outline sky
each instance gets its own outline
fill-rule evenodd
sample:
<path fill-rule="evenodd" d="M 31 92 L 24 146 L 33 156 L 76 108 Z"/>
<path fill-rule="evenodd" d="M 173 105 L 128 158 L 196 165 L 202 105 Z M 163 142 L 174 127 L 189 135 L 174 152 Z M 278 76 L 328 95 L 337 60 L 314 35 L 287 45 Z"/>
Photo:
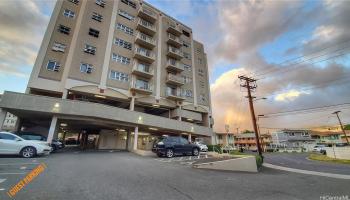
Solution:
<path fill-rule="evenodd" d="M 321 126 L 332 126 L 337 124 L 337 119 L 331 113 L 337 110 L 342 111 L 340 115 L 344 123 L 350 123 L 350 106 L 331 107 L 313 112 L 304 112 L 300 114 L 270 114 L 278 112 L 346 103 L 350 103 L 350 63 L 349 54 L 350 44 L 350 5 L 349 1 L 333 0 L 292 1 L 226 0 L 148 0 L 146 1 L 185 24 L 192 27 L 195 39 L 203 43 L 208 57 L 212 107 L 215 124 L 213 129 L 218 132 L 224 132 L 227 124 L 231 132 L 242 131 L 246 129 L 252 130 L 252 124 L 245 90 L 240 87 L 239 75 L 245 75 L 257 79 L 257 88 L 253 95 L 260 99 L 254 102 L 257 115 L 263 115 L 258 122 L 262 132 L 269 132 L 281 128 L 311 128 Z M 0 94 L 5 90 L 20 92 L 24 92 L 42 39 L 55 3 L 55 0 L 0 0 Z"/>

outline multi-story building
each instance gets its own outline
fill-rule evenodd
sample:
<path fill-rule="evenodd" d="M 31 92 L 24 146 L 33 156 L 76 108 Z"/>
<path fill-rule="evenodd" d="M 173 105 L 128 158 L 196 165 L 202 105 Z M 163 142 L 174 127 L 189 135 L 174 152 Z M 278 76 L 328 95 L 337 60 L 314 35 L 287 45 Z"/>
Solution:
<path fill-rule="evenodd" d="M 227 146 L 234 146 L 235 144 L 235 140 L 234 136 L 236 136 L 232 133 L 215 133 L 216 135 L 216 142 L 218 145 Z"/>
<path fill-rule="evenodd" d="M 255 133 L 243 133 L 235 135 L 235 145 L 237 148 L 240 147 L 244 147 L 245 149 L 252 150 L 257 150 L 257 146 Z M 260 144 L 263 151 L 268 147 L 271 142 L 271 135 L 267 134 L 260 134 Z"/>
<path fill-rule="evenodd" d="M 99 135 L 99 148 L 128 148 L 149 150 L 156 137 L 162 135 L 182 135 L 189 138 L 202 137 L 209 141 L 213 135 L 207 60 L 203 45 L 193 39 L 192 29 L 145 2 L 137 0 L 58 0 L 56 4 L 39 51 L 25 94 L 5 92 L 0 106 L 4 112 L 10 111 L 19 116 L 24 127 L 47 126 L 49 141 L 61 131 L 72 131 Z"/>
<path fill-rule="evenodd" d="M 303 149 L 310 150 L 315 144 L 315 140 L 311 138 L 310 131 L 308 130 L 302 130 L 282 129 L 284 130 L 277 131 L 273 133 L 272 134 L 272 142 L 274 146 L 282 148 L 305 148 Z"/>

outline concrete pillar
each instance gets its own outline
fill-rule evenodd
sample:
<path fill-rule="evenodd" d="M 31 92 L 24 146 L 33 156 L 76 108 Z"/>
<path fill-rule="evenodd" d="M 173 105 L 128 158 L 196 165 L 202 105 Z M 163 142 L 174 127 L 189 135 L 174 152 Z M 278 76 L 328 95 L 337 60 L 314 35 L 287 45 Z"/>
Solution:
<path fill-rule="evenodd" d="M 135 97 L 133 96 L 131 97 L 130 108 L 128 108 L 132 111 L 134 111 L 134 109 Z"/>
<path fill-rule="evenodd" d="M 4 110 L 0 108 L 0 129 L 1 131 L 6 117 L 7 112 Z"/>
<path fill-rule="evenodd" d="M 128 151 L 129 151 L 129 145 L 131 133 L 131 131 L 129 128 L 127 131 L 126 147 L 125 149 Z"/>
<path fill-rule="evenodd" d="M 18 117 L 17 118 L 14 128 L 14 131 L 19 132 L 21 131 L 22 123 L 22 119 Z"/>
<path fill-rule="evenodd" d="M 67 99 L 68 94 L 68 90 L 67 89 L 63 89 L 62 99 Z"/>
<path fill-rule="evenodd" d="M 51 143 L 54 135 L 57 130 L 57 124 L 58 126 L 57 122 L 58 120 L 57 116 L 53 116 L 52 119 L 50 126 L 49 133 L 48 132 L 47 142 L 50 143 Z"/>
<path fill-rule="evenodd" d="M 211 143 L 212 145 L 216 145 L 217 144 L 216 139 L 216 135 L 214 134 L 215 135 L 211 136 Z"/>
<path fill-rule="evenodd" d="M 134 137 L 133 150 L 137 150 L 138 135 L 138 126 L 136 126 L 135 129 L 134 133 Z"/>
<path fill-rule="evenodd" d="M 179 114 L 178 119 L 180 121 L 182 121 L 182 106 L 179 106 L 179 109 L 178 116 Z"/>
<path fill-rule="evenodd" d="M 191 138 L 191 134 L 189 134 L 188 137 L 188 141 L 191 142 L 192 141 Z"/>

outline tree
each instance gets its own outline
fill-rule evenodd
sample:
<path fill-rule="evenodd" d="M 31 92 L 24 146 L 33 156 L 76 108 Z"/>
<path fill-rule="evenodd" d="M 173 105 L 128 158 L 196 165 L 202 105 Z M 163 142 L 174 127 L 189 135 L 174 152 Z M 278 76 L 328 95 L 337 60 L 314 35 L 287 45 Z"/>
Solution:
<path fill-rule="evenodd" d="M 344 126 L 344 130 L 350 130 L 350 124 L 348 124 Z"/>

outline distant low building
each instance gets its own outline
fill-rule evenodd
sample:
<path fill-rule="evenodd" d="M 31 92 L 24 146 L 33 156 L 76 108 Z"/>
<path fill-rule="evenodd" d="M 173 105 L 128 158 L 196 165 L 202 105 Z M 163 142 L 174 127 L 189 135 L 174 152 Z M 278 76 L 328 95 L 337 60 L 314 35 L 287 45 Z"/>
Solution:
<path fill-rule="evenodd" d="M 226 146 L 230 145 L 228 146 L 234 146 L 235 144 L 234 134 L 232 133 L 216 133 L 216 143 L 219 145 Z"/>
<path fill-rule="evenodd" d="M 235 135 L 235 146 L 237 147 L 241 147 L 241 146 L 249 150 L 253 150 L 257 149 L 257 147 L 255 133 L 242 133 L 244 134 L 239 134 Z M 271 135 L 267 134 L 261 134 L 260 137 L 260 144 L 263 150 L 265 150 L 267 146 L 271 143 Z"/>
<path fill-rule="evenodd" d="M 272 133 L 272 144 L 277 147 L 290 148 L 306 148 L 304 149 L 309 150 L 316 144 L 316 140 L 311 138 L 310 131 L 308 130 L 301 130 L 285 129 Z"/>
<path fill-rule="evenodd" d="M 336 144 L 343 143 L 341 136 L 341 133 L 336 132 L 332 132 L 328 131 L 329 132 L 323 132 L 313 131 L 311 132 L 311 136 L 314 140 L 315 138 L 316 143 L 326 144 L 330 145 L 332 144 Z"/>

